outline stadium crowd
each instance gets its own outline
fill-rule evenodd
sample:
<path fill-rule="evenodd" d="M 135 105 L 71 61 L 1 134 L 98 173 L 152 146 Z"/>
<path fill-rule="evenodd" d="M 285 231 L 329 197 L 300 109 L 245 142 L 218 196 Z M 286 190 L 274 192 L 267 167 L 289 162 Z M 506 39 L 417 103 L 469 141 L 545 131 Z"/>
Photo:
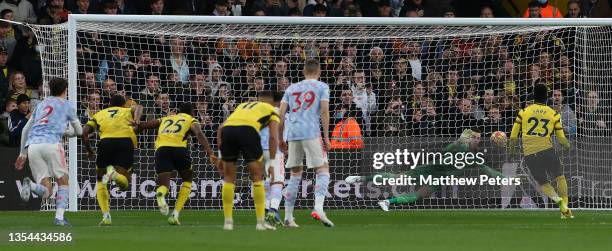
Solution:
<path fill-rule="evenodd" d="M 323 71 L 321 80 L 330 85 L 332 127 L 348 118 L 355 118 L 365 136 L 456 136 L 465 128 L 480 126 L 486 135 L 499 130 L 508 134 L 518 110 L 530 102 L 531 87 L 539 83 L 547 83 L 551 92 L 550 104 L 562 114 L 565 132 L 569 135 L 605 136 L 611 134 L 612 120 L 606 111 L 608 95 L 588 86 L 596 83 L 582 83 L 571 39 L 574 35 L 569 28 L 549 31 L 498 35 L 402 39 L 359 39 L 307 41 L 298 39 L 281 41 L 261 39 L 218 39 L 191 37 L 134 35 L 130 37 L 111 33 L 78 33 L 79 110 L 83 124 L 96 112 L 106 107 L 111 96 L 117 93 L 125 95 L 131 103 L 145 106 L 145 119 L 174 112 L 180 102 L 188 101 L 196 103 L 199 118 L 210 140 L 219 125 L 239 103 L 254 99 L 260 90 L 282 90 L 301 78 L 301 64 L 307 58 L 319 58 Z M 447 17 L 464 16 L 452 7 L 455 1 L 415 0 L 323 1 L 263 0 L 231 1 L 163 0 L 141 1 L 117 0 L 51 0 L 47 1 L 5 0 L 0 3 L 0 16 L 4 19 L 30 23 L 53 24 L 65 22 L 68 13 L 139 14 L 161 15 L 172 14 L 194 15 L 313 16 Z M 42 75 L 40 52 L 45 49 L 38 45 L 33 32 L 26 27 L 0 21 L 0 102 L 3 112 L 0 116 L 0 144 L 18 146 L 21 131 L 37 102 L 41 101 Z M 568 2 L 568 17 L 587 17 L 599 15 L 597 6 L 602 3 L 609 9 L 607 1 L 588 0 Z M 543 16 L 550 4 L 531 1 L 526 16 Z M 495 11 L 491 5 L 479 5 L 481 17 L 495 17 Z"/>

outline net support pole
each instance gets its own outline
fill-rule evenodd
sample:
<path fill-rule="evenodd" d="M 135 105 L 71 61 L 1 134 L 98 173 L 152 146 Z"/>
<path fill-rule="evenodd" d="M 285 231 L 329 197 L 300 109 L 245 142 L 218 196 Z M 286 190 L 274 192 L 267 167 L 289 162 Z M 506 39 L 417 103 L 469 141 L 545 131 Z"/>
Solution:
<path fill-rule="evenodd" d="M 77 38 L 76 21 L 73 17 L 68 20 L 68 99 L 76 108 L 78 95 L 77 92 L 77 59 L 76 44 Z M 78 208 L 78 194 L 79 190 L 77 172 L 78 165 L 77 164 L 77 138 L 72 136 L 69 140 L 68 152 L 69 176 L 69 202 L 70 200 L 68 211 L 76 212 Z"/>

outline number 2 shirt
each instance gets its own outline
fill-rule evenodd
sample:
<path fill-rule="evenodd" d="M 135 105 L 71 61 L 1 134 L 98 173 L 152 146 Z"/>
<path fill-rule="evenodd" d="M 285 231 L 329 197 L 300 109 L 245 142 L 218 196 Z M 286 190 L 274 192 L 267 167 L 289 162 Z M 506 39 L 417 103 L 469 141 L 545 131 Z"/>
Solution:
<path fill-rule="evenodd" d="M 37 105 L 32 115 L 32 126 L 28 133 L 28 139 L 26 143 L 26 147 L 32 144 L 41 144 L 45 143 L 56 144 L 61 142 L 63 135 L 67 128 L 69 122 L 77 119 L 76 109 L 74 105 L 64 98 L 54 97 L 47 97 Z"/>

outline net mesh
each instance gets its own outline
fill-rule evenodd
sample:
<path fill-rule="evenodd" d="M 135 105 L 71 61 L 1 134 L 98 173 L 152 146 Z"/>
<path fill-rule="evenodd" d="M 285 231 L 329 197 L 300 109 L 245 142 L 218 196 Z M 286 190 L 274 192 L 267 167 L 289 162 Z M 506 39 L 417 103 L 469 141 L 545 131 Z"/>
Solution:
<path fill-rule="evenodd" d="M 77 22 L 77 60 L 79 76 L 77 86 L 79 115 L 84 124 L 95 112 L 106 107 L 112 94 L 120 93 L 128 97 L 130 103 L 144 106 L 146 120 L 175 112 L 181 102 L 194 102 L 197 106 L 197 116 L 214 148 L 216 129 L 239 103 L 251 100 L 262 90 L 284 90 L 290 84 L 301 80 L 301 64 L 308 58 L 318 58 L 322 65 L 322 81 L 331 86 L 331 131 L 345 116 L 354 116 L 361 126 L 365 147 L 359 150 L 331 150 L 329 155 L 332 177 L 326 206 L 339 209 L 375 208 L 377 200 L 408 191 L 414 191 L 415 187 L 383 187 L 370 184 L 350 185 L 343 181 L 347 176 L 371 173 L 371 153 L 405 149 L 419 150 L 432 145 L 441 146 L 455 139 L 463 129 L 477 126 L 483 129 L 483 139 L 498 130 L 509 135 L 517 111 L 529 103 L 531 88 L 534 84 L 545 83 L 552 92 L 550 104 L 561 113 L 565 131 L 572 143 L 572 151 L 560 152 L 570 186 L 571 203 L 574 207 L 603 209 L 612 207 L 612 179 L 609 135 L 612 130 L 610 70 L 612 63 L 612 35 L 610 27 L 467 26 L 321 25 L 192 24 L 152 23 Z M 511 163 L 500 150 L 490 154 L 496 159 L 491 166 L 509 176 L 523 177 L 523 185 L 515 187 L 485 186 L 443 186 L 431 196 L 405 208 L 516 208 L 545 207 L 550 205 L 540 194 L 522 162 Z M 128 192 L 111 188 L 111 205 L 113 209 L 155 209 L 154 130 L 139 135 L 133 174 Z M 193 192 L 186 208 L 220 208 L 221 178 L 194 141 L 190 147 L 195 175 Z M 43 49 L 42 53 L 45 84 L 53 77 L 67 77 L 67 26 L 32 26 Z M 95 162 L 88 160 L 78 144 L 79 210 L 97 210 L 95 198 Z M 248 175 L 242 170 L 238 175 L 236 208 L 251 208 Z M 301 185 L 297 207 L 312 206 L 313 174 L 308 174 Z M 168 196 L 173 200 L 177 196 L 180 180 L 174 179 Z M 464 176 L 479 176 L 478 170 L 465 170 Z"/>

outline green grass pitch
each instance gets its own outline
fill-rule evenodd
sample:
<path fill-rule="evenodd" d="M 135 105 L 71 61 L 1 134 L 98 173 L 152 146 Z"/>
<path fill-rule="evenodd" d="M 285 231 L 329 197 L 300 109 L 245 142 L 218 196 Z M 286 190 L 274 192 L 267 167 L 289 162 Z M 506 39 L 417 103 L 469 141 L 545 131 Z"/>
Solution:
<path fill-rule="evenodd" d="M 53 212 L 0 212 L 0 250 L 79 250 L 83 251 L 106 250 L 216 250 L 268 250 L 313 250 L 326 251 L 345 250 L 349 251 L 364 250 L 438 250 L 451 251 L 468 250 L 472 251 L 483 250 L 610 250 L 612 246 L 612 211 L 575 211 L 576 218 L 572 220 L 560 220 L 558 211 L 425 211 L 415 210 L 384 213 L 380 211 L 367 211 L 329 210 L 328 214 L 337 226 L 329 230 L 308 217 L 308 211 L 297 211 L 296 222 L 302 226 L 297 229 L 279 229 L 274 232 L 255 232 L 253 210 L 235 212 L 236 230 L 229 232 L 221 230 L 222 211 L 184 211 L 181 216 L 182 226 L 168 226 L 165 219 L 156 211 L 112 211 L 114 225 L 110 227 L 96 226 L 101 217 L 99 212 L 66 213 L 68 218 L 74 226 L 70 228 L 51 227 Z M 70 244 L 44 243 L 8 243 L 8 232 L 71 232 L 74 239 Z"/>

